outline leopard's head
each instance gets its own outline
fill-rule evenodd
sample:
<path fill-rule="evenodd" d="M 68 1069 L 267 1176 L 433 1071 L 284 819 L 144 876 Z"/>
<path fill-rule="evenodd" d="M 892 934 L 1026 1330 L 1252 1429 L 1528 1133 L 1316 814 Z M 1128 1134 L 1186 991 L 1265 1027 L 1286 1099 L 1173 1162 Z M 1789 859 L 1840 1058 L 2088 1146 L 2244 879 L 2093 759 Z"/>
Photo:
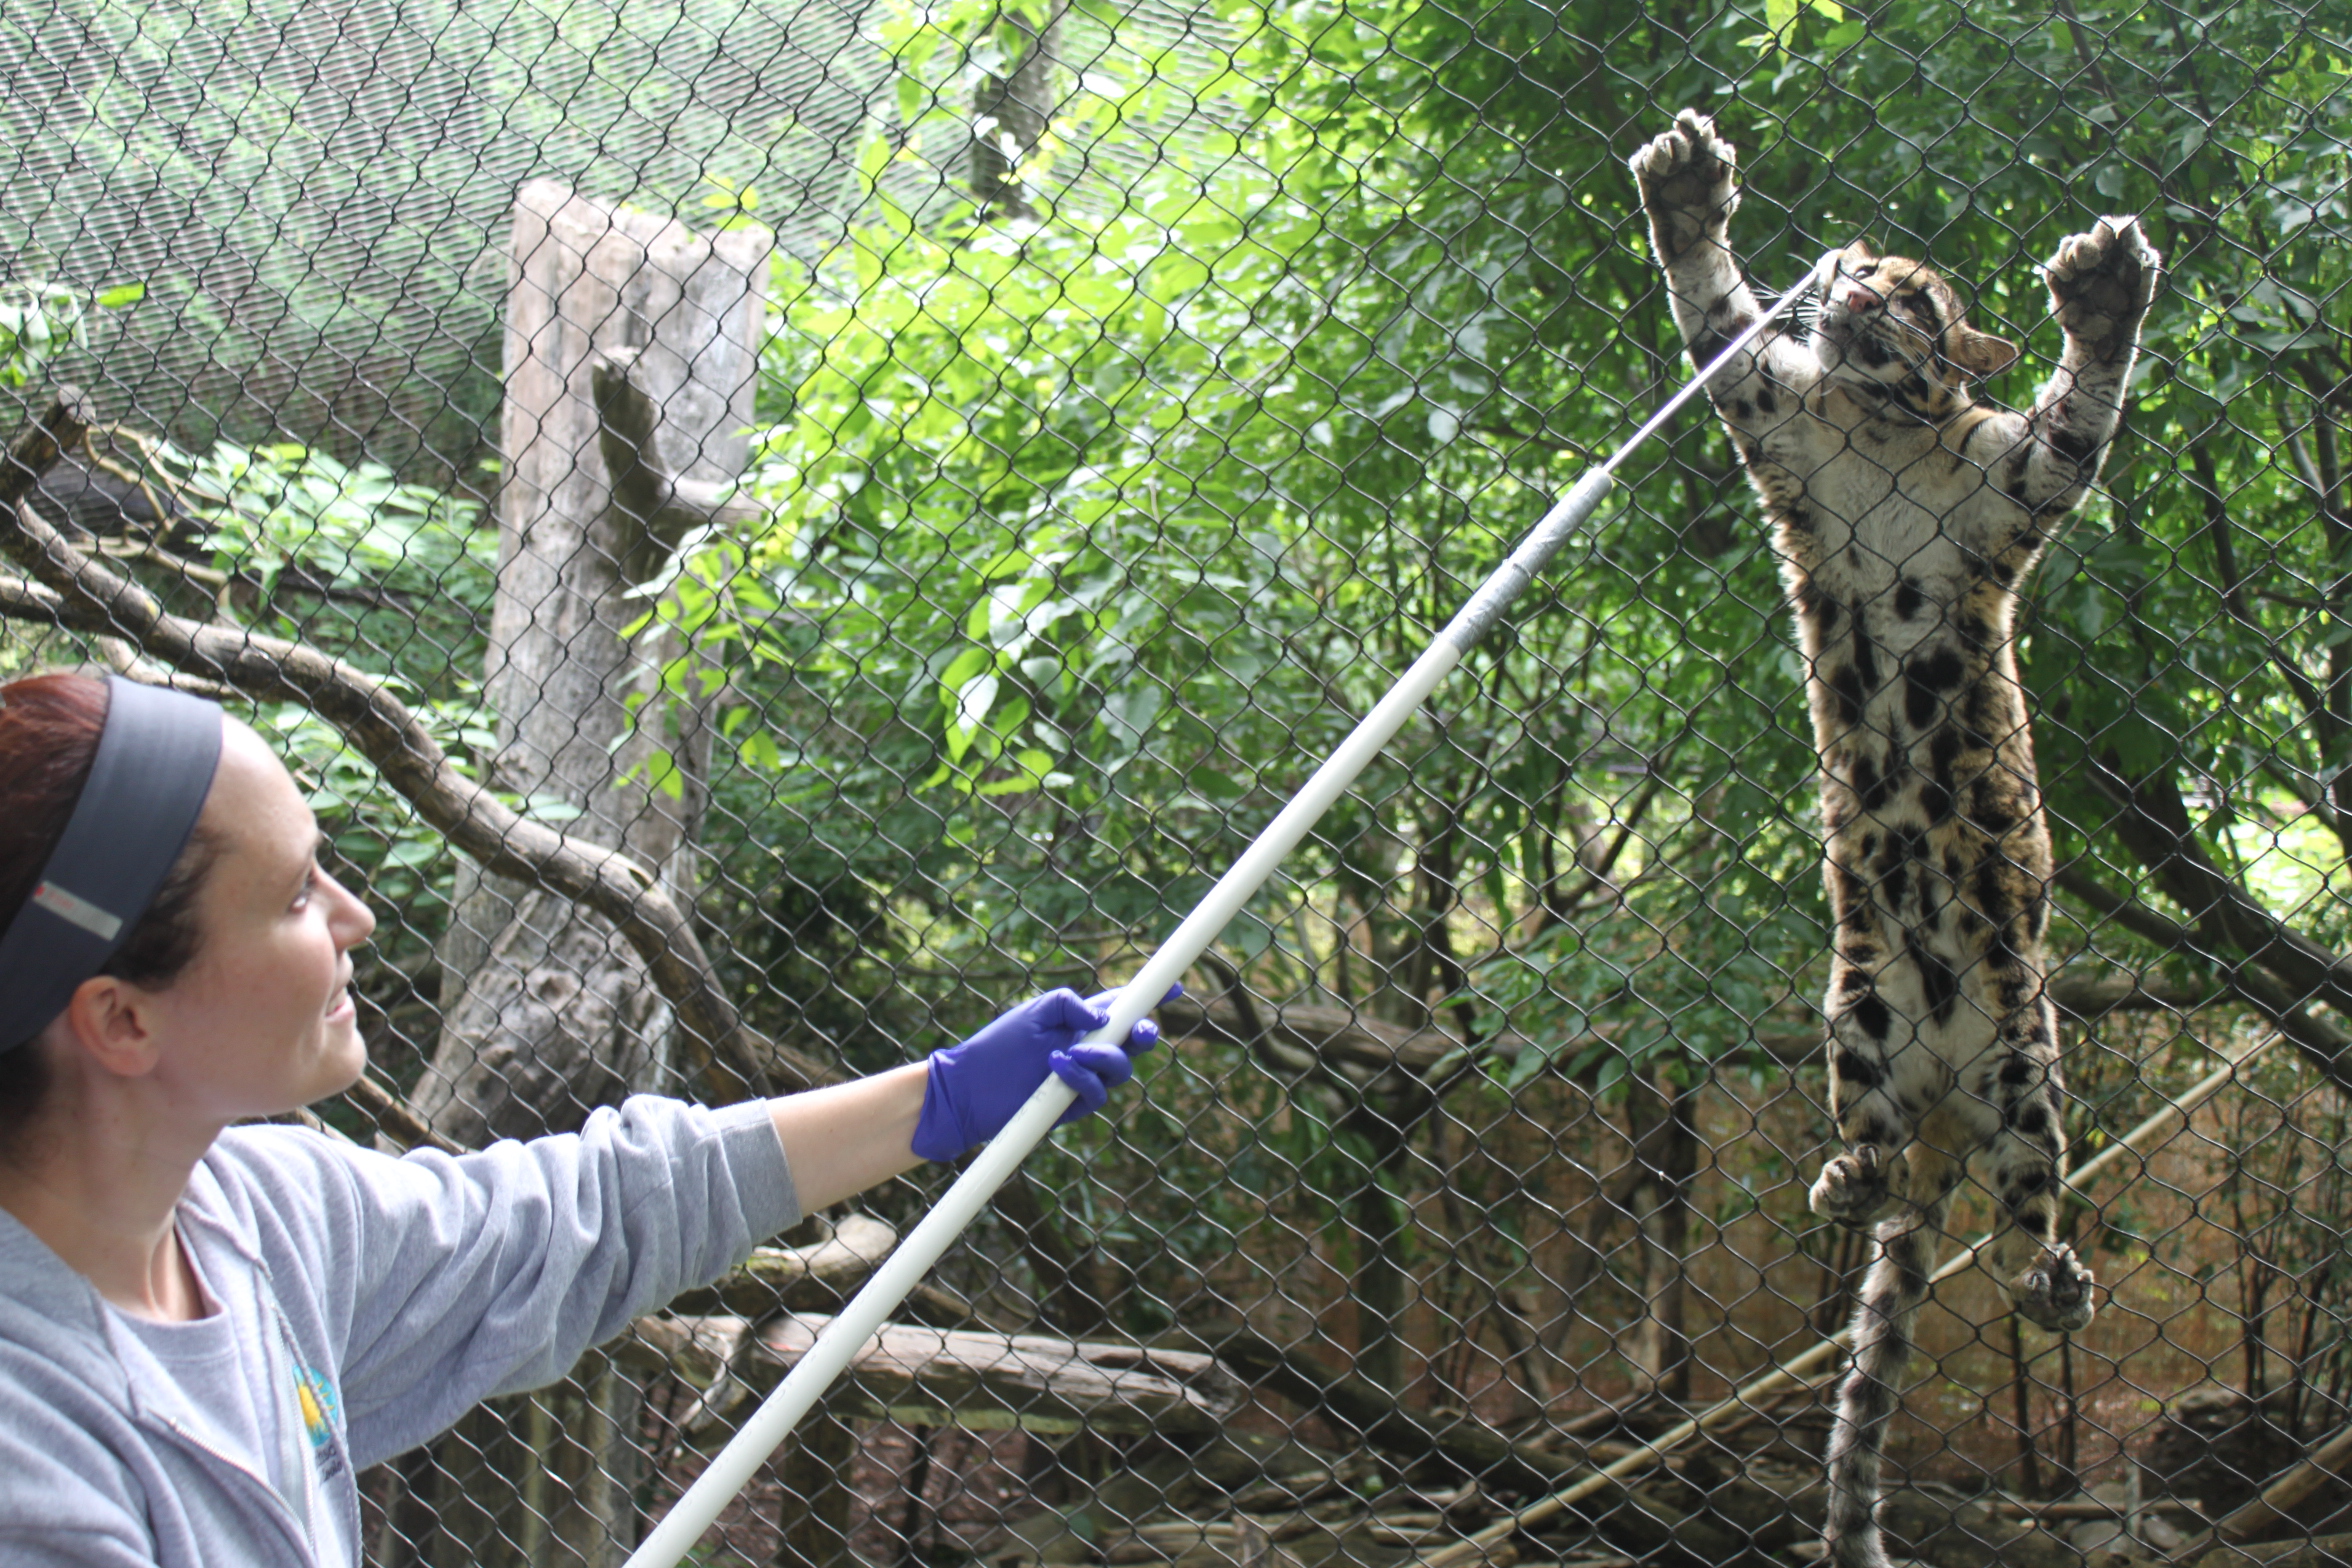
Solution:
<path fill-rule="evenodd" d="M 2019 355 L 2014 345 L 1968 326 L 1961 296 L 1942 276 L 1918 260 L 1879 256 L 1859 243 L 1825 256 L 1814 279 L 1821 301 L 1812 341 L 1825 374 L 1832 382 L 1873 400 L 1899 402 L 1921 418 L 1941 419 L 1968 405 L 1970 383 L 2004 371 Z"/>

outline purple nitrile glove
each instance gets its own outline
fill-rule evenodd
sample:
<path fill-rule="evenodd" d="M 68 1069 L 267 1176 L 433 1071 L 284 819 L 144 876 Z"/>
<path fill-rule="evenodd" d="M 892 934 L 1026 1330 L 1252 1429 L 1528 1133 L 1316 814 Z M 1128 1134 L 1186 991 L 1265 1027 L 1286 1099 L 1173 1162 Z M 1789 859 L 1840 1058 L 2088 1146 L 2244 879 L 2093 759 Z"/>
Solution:
<path fill-rule="evenodd" d="M 1102 1108 L 1111 1089 L 1133 1076 L 1132 1058 L 1152 1049 L 1160 1037 L 1156 1024 L 1146 1017 L 1132 1028 L 1124 1050 L 1113 1044 L 1078 1044 L 1083 1037 L 1107 1025 L 1115 990 L 1087 1000 L 1065 987 L 1017 1005 L 964 1042 L 931 1054 L 925 1099 L 910 1149 L 923 1160 L 948 1161 L 996 1135 L 1052 1072 L 1078 1093 L 1076 1102 L 1060 1121 L 1065 1124 Z M 1162 999 L 1169 1002 L 1183 993 L 1178 984 Z"/>

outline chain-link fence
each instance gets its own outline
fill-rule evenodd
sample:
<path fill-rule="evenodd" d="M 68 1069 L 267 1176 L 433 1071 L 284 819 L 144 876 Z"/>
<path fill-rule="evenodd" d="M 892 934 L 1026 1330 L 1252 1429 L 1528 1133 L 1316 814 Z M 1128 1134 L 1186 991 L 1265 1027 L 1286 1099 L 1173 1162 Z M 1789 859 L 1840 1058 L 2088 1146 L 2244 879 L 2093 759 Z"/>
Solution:
<path fill-rule="evenodd" d="M 2020 587 L 2014 638 L 2056 850 L 2047 989 L 2060 1008 L 2071 1191 L 2057 1226 L 2099 1278 L 2094 1323 L 2065 1335 L 2025 1322 L 1965 1250 L 1999 1215 L 1983 1179 L 1962 1186 L 1889 1439 L 1882 1517 L 1892 1552 L 1939 1566 L 2129 1560 L 2320 1564 L 2352 1556 L 2347 1115 L 2352 1109 L 2352 341 L 2345 335 L 2352 8 L 2264 3 L 1448 6 L 973 0 L 531 0 L 13 0 L 0 11 L 0 369 L 21 424 L 77 383 L 91 424 L 8 531 L 0 671 L 88 661 L 221 689 L 284 750 L 382 924 L 361 972 L 374 1075 L 325 1121 L 403 1146 L 560 1132 L 633 1090 L 733 1099 L 908 1061 L 1038 988 L 1123 980 L 1559 492 L 1688 374 L 1626 157 L 1694 104 L 1742 151 L 1734 245 L 1764 290 L 1856 237 L 1933 262 L 2019 358 L 1983 395 L 2024 409 L 2061 353 L 2037 264 L 2100 213 L 2141 213 L 2166 268 L 2105 476 Z M 1595 521 L 1203 960 L 1139 1089 L 1043 1151 L 706 1544 L 708 1562 L 859 1564 L 1792 1564 L 1818 1558 L 1840 1333 L 1877 1244 L 1807 1208 L 1835 1135 L 1820 1058 L 1833 934 L 1806 667 L 1765 519 L 1723 427 L 1694 409 L 1632 462 Z M 819 1219 L 530 1397 L 496 1401 L 364 1482 L 371 1564 L 616 1563 L 937 1187 L 926 1176 Z"/>

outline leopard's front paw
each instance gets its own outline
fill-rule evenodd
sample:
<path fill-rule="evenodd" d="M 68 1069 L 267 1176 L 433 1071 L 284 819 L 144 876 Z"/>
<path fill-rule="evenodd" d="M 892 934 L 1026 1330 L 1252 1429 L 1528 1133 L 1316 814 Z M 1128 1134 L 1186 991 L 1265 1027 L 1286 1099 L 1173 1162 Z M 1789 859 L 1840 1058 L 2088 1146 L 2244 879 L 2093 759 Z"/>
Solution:
<path fill-rule="evenodd" d="M 2009 1291 L 2015 1310 L 2029 1321 L 2051 1332 L 2072 1333 L 2087 1327 L 2094 1315 L 2093 1289 L 2096 1280 L 2068 1245 L 2058 1244 L 2047 1249 L 2037 1261 L 2009 1283 Z"/>
<path fill-rule="evenodd" d="M 2099 345 L 2133 335 L 2149 307 L 2160 275 L 2161 258 L 2147 239 L 2136 217 L 2101 217 L 2092 231 L 2063 239 L 2043 271 L 2061 327 L 2071 336 Z"/>
<path fill-rule="evenodd" d="M 1817 1216 L 1853 1226 L 1865 1225 L 1887 1209 L 1891 1195 L 1879 1148 L 1866 1144 L 1859 1150 L 1830 1157 L 1809 1194 L 1810 1207 Z"/>
<path fill-rule="evenodd" d="M 1703 236 L 1721 241 L 1738 203 L 1735 148 L 1717 134 L 1711 120 L 1694 109 L 1681 110 L 1672 128 L 1637 151 L 1629 160 L 1645 204 L 1664 238 L 1678 253 Z"/>

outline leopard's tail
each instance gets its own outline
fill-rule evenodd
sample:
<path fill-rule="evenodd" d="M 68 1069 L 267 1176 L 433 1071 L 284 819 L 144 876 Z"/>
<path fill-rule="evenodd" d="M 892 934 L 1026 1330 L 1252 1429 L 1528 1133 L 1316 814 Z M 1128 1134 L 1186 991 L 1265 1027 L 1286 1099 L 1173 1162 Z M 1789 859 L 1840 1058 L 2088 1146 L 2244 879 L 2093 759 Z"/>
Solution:
<path fill-rule="evenodd" d="M 1874 1515 L 1881 1488 L 1882 1459 L 1889 1425 L 1902 1400 L 1902 1377 L 1911 1355 L 1914 1322 L 1927 1294 L 1933 1239 L 1940 1229 L 1940 1202 L 1929 1212 L 1911 1212 L 1883 1222 L 1876 1232 L 1876 1257 L 1863 1285 L 1851 1328 L 1853 1351 L 1850 1369 L 1839 1390 L 1835 1419 L 1827 1450 L 1828 1496 L 1824 1536 L 1831 1568 L 1890 1568 Z"/>

